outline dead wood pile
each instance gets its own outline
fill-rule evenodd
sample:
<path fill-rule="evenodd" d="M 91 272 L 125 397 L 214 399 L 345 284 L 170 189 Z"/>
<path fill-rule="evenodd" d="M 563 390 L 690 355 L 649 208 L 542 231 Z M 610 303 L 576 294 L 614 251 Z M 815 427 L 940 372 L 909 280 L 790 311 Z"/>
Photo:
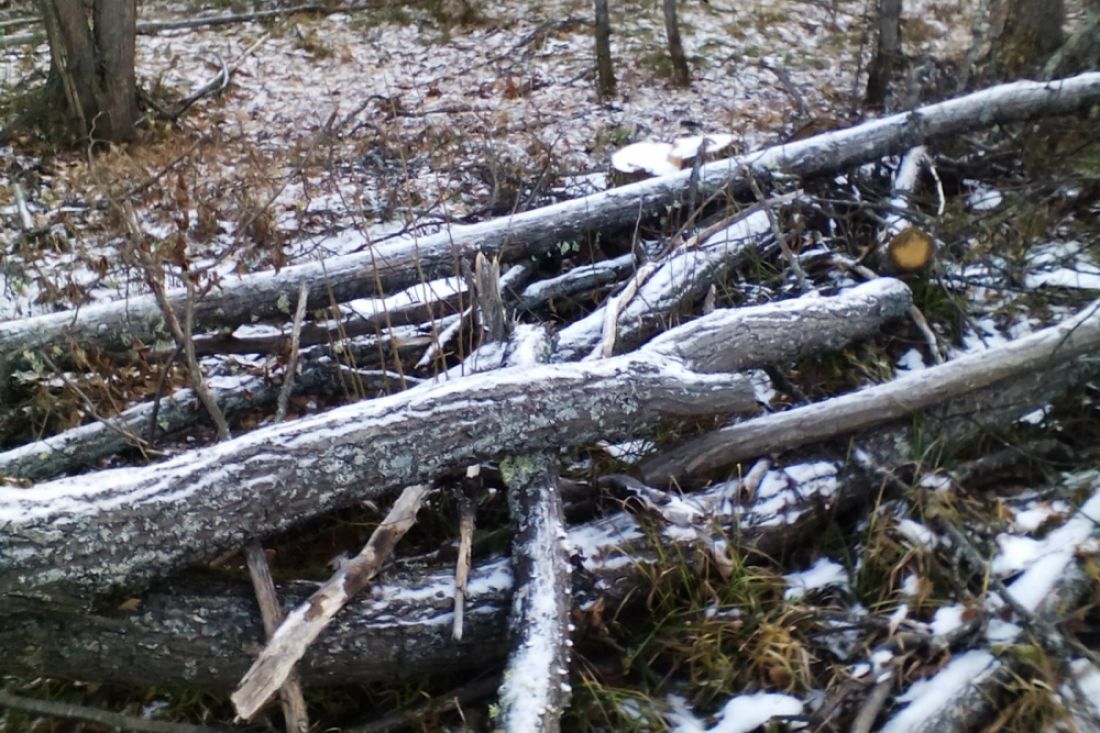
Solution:
<path fill-rule="evenodd" d="M 753 552 L 780 554 L 840 515 L 866 518 L 877 502 L 909 492 L 916 444 L 936 456 L 951 455 L 1089 382 L 1100 367 L 1100 313 L 1095 305 L 1064 309 L 1032 333 L 979 351 L 959 350 L 954 333 L 922 307 L 936 272 L 944 289 L 950 254 L 940 251 L 919 188 L 935 189 L 936 143 L 965 130 L 1087 109 L 1100 101 L 1100 73 L 1048 84 L 1019 83 L 523 214 L 380 246 L 369 253 L 148 297 L 0 324 L 0 393 L 9 425 L 25 397 L 53 379 L 78 380 L 86 351 L 162 365 L 174 355 L 157 340 L 167 315 L 181 314 L 179 340 L 204 361 L 206 387 L 235 436 L 185 451 L 184 435 L 203 435 L 206 415 L 192 389 L 181 388 L 0 454 L 0 632 L 0 672 L 239 689 L 232 699 L 242 717 L 255 716 L 296 670 L 306 686 L 480 669 L 502 675 L 500 720 L 507 731 L 557 730 L 569 699 L 571 645 L 600 625 L 592 610 L 633 602 L 649 568 L 675 550 L 727 569 Z M 221 567 L 252 540 L 275 542 L 355 506 L 385 504 L 403 496 L 359 553 L 322 586 L 300 581 L 277 585 L 287 617 L 258 656 L 264 633 L 242 578 L 202 579 L 193 567 Z M 423 506 L 444 506 L 459 495 L 465 508 L 458 560 L 418 564 L 390 557 Z M 1087 587 L 1070 552 L 1056 581 L 1032 604 L 994 586 L 1011 619 L 1026 630 L 1050 629 L 1056 603 L 1076 603 Z M 834 687 L 825 705 L 865 718 L 906 713 L 871 689 L 913 681 L 899 652 L 872 683 Z M 511 557 L 474 549 L 474 531 L 496 491 L 509 498 Z M 986 713 L 987 695 L 946 698 L 936 724 L 965 726 Z M 282 366 L 293 343 L 292 369 L 244 376 L 228 374 L 232 353 L 260 353 Z M 974 639 L 912 631 L 916 648 L 964 650 Z M 291 419 L 252 426 L 257 411 L 273 415 L 283 384 L 295 394 Z M 276 337 L 231 331 L 258 318 L 284 329 Z M 901 353 L 914 349 L 928 367 L 894 374 Z M 288 305 L 301 287 L 306 318 L 291 326 Z M 851 196 L 853 187 L 878 183 L 878 202 Z M 1095 494 L 1100 481 L 1077 479 L 1078 494 Z M 1008 663 L 974 685 L 1010 674 Z M 900 644 L 897 625 L 879 644 Z M 308 400 L 341 406 L 309 412 Z M 883 157 L 913 151 L 897 165 Z"/>

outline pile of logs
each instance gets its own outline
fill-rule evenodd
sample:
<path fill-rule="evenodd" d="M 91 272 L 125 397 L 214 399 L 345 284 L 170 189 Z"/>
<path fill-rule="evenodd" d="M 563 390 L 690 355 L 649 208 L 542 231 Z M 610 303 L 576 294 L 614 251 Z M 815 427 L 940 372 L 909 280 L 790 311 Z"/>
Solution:
<path fill-rule="evenodd" d="M 192 286 L 0 325 L 0 404 L 13 404 L 22 370 L 40 353 L 64 370 L 75 348 L 121 353 L 172 332 L 169 314 L 187 314 L 186 346 L 193 358 L 226 353 L 294 353 L 282 382 L 299 394 L 313 394 L 349 379 L 374 398 L 251 430 L 144 465 L 93 471 L 102 461 L 191 428 L 210 399 L 232 424 L 236 413 L 277 406 L 282 388 L 263 377 L 217 378 L 0 454 L 0 573 L 0 673 L 238 688 L 232 699 L 241 717 L 252 717 L 297 675 L 306 686 L 505 666 L 500 689 L 501 725 L 509 731 L 557 730 L 568 696 L 572 609 L 628 599 L 657 543 L 710 549 L 734 522 L 745 547 L 778 548 L 829 511 L 868 503 L 880 488 L 879 474 L 908 459 L 901 451 L 918 414 L 925 429 L 961 442 L 986 427 L 1013 421 L 1095 375 L 1100 365 L 1084 356 L 1100 349 L 1100 311 L 1094 308 L 1004 345 L 953 357 L 916 308 L 903 277 L 935 256 L 931 237 L 910 231 L 904 201 L 928 152 L 919 146 L 966 131 L 1085 109 L 1100 102 L 1100 73 L 1049 83 L 1022 82 L 497 220 L 385 243 L 362 253 L 226 280 L 200 297 Z M 399 497 L 369 543 L 325 584 L 286 582 L 275 589 L 287 617 L 264 630 L 248 584 L 194 577 L 186 572 L 339 509 L 370 501 L 384 505 Z M 439 487 L 490 470 L 507 490 L 514 535 L 512 557 L 469 558 L 468 525 L 458 567 L 382 572 L 395 546 Z M 808 198 L 801 184 L 908 152 L 875 256 L 858 261 L 833 248 L 804 249 L 784 224 Z M 930 367 L 833 397 L 774 411 L 758 397 L 768 374 L 782 393 L 782 367 L 874 337 L 892 323 L 920 334 Z M 650 437 L 668 428 L 681 438 L 663 443 L 625 474 L 602 479 L 647 507 L 648 519 L 624 511 L 567 525 L 562 496 L 579 488 L 559 476 L 573 449 Z M 834 490 L 797 492 L 779 513 L 754 513 L 751 485 L 819 454 L 838 437 L 862 458 L 831 463 Z M 783 271 L 783 286 L 741 307 L 728 306 L 716 289 L 749 260 L 769 260 Z M 627 233 L 621 251 L 546 273 L 547 262 L 560 263 L 563 246 L 596 232 Z M 683 210 L 688 224 L 648 246 L 629 235 L 669 212 Z M 286 326 L 282 337 L 224 334 L 256 320 Z M 669 512 L 665 498 L 693 489 L 691 517 Z M 654 534 L 642 527 L 648 520 L 680 531 Z"/>

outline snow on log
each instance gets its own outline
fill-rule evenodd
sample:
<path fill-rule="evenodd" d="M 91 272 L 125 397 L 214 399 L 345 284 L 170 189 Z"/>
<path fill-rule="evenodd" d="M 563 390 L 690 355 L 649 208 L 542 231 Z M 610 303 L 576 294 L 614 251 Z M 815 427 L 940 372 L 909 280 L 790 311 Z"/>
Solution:
<path fill-rule="evenodd" d="M 907 701 L 880 729 L 884 733 L 954 732 L 972 730 L 986 720 L 997 691 L 1018 677 L 1022 663 L 1010 654 L 994 654 L 991 649 L 977 648 L 956 656 L 932 678 L 917 683 L 906 697 Z M 1064 620 L 1064 610 L 1075 606 L 1094 584 L 1078 564 L 1078 551 L 1087 543 L 1100 540 L 1100 478 L 1094 470 L 1064 478 L 1079 489 L 1090 490 L 1091 496 L 1066 523 L 1043 537 L 1042 548 L 1018 577 L 1006 586 L 1011 599 L 1043 626 L 1057 625 Z M 988 642 L 1004 647 L 1012 645 L 1022 634 L 1020 628 L 1002 623 L 1000 635 Z M 992 593 L 985 602 L 987 612 L 1003 621 L 1007 610 L 999 596 Z M 1014 619 L 1018 624 L 1028 625 L 1029 619 Z M 1007 636 L 1003 633 L 1006 628 L 1016 628 Z"/>
<path fill-rule="evenodd" d="M 885 322 L 905 316 L 912 304 L 912 294 L 905 284 L 895 279 L 881 278 L 848 289 L 833 297 L 822 297 L 816 294 L 755 306 L 716 310 L 681 327 L 658 336 L 646 346 L 647 351 L 683 360 L 699 372 L 716 373 L 783 363 L 826 350 L 834 350 L 856 339 L 877 333 Z"/>
<path fill-rule="evenodd" d="M 658 211 L 682 197 L 695 182 L 694 171 L 685 171 L 491 221 L 466 226 L 454 226 L 438 234 L 393 241 L 370 247 L 363 252 L 225 281 L 220 288 L 194 304 L 195 330 L 234 325 L 254 319 L 285 318 L 301 283 L 309 285 L 311 308 L 327 307 L 332 297 L 338 302 L 395 291 L 428 278 L 454 276 L 456 259 L 470 259 L 478 251 L 505 259 L 542 252 L 593 229 L 631 225 L 639 211 Z M 936 136 L 951 135 L 996 124 L 1074 112 L 1100 101 L 1100 73 L 1090 73 L 1052 82 L 1015 82 L 826 134 L 706 164 L 698 169 L 698 188 L 703 193 L 728 188 L 741 191 L 750 177 L 778 173 L 800 176 L 824 174 L 900 152 Z M 70 344 L 112 350 L 127 349 L 137 341 L 153 343 L 166 331 L 155 298 L 149 295 L 0 324 L 0 397 L 6 392 L 9 375 L 22 364 L 24 352 L 68 353 Z M 183 288 L 168 293 L 172 306 L 181 313 L 187 296 Z"/>
<path fill-rule="evenodd" d="M 746 253 L 763 249 L 773 238 L 770 222 L 763 210 L 753 209 L 695 247 L 685 247 L 670 254 L 664 261 L 647 265 L 651 270 L 646 278 L 644 269 L 635 274 L 635 282 L 627 284 L 627 290 L 634 291 L 629 300 L 622 290 L 587 316 L 561 330 L 555 359 L 565 361 L 581 359 L 593 352 L 605 337 L 605 329 L 613 328 L 614 353 L 622 353 L 636 347 L 650 336 L 666 327 L 671 316 L 690 309 L 706 292 L 722 270 L 732 267 Z"/>
<path fill-rule="evenodd" d="M 680 329 L 666 333 L 653 342 L 657 353 L 685 360 L 695 371 L 727 371 L 788 361 L 821 348 L 836 348 L 849 340 L 872 334 L 886 320 L 905 314 L 902 304 L 912 302 L 908 289 L 900 281 L 883 279 L 881 286 L 860 285 L 832 298 L 807 297 L 763 306 L 719 310 Z M 39 481 L 76 471 L 132 446 L 127 433 L 145 438 L 154 406 L 149 403 L 133 407 L 110 420 L 111 425 L 97 421 L 0 453 L 0 475 Z M 279 389 L 258 376 L 207 380 L 216 399 L 228 415 L 274 402 Z M 167 434 L 182 429 L 203 418 L 195 408 L 196 399 L 190 389 L 181 389 L 162 401 L 157 416 L 158 429 Z M 303 368 L 295 383 L 295 390 L 313 390 L 334 381 L 328 348 L 316 346 L 302 352 Z M 448 372 L 448 378 L 482 371 L 475 356 L 487 361 L 488 349 L 481 350 Z M 378 356 L 378 345 L 372 342 L 354 350 L 356 361 L 362 363 Z M 496 349 L 496 367 L 523 344 L 515 343 Z M 399 385 L 400 377 L 389 380 Z"/>
<path fill-rule="evenodd" d="M 888 382 L 834 398 L 743 422 L 701 436 L 643 462 L 642 471 L 648 483 L 660 485 L 771 452 L 778 452 L 845 434 L 875 427 L 1010 379 L 1032 374 L 1047 376 L 1059 366 L 1070 365 L 1100 348 L 1100 300 L 1064 322 L 1000 346 L 967 354 L 947 363 L 898 377 Z"/>
<path fill-rule="evenodd" d="M 509 504 L 516 531 L 513 540 L 512 562 L 515 584 L 510 621 L 512 648 L 505 670 L 500 696 L 502 730 L 506 733 L 555 733 L 560 730 L 560 717 L 570 698 L 568 679 L 570 652 L 571 570 L 560 494 L 556 486 L 558 460 L 551 454 L 535 454 L 502 460 L 501 471 L 508 488 Z"/>
<path fill-rule="evenodd" d="M 202 578 L 195 581 L 179 580 L 157 588 L 135 601 L 91 612 L 69 606 L 42 605 L 30 599 L 0 616 L 0 671 L 29 676 L 41 674 L 155 684 L 176 682 L 217 687 L 233 686 L 251 664 L 263 631 L 251 591 L 246 585 Z M 342 684 L 485 667 L 500 662 L 508 654 L 507 632 L 513 582 L 510 558 L 496 557 L 477 563 L 470 571 L 463 640 L 452 638 L 454 577 L 449 567 L 411 575 L 393 574 L 350 603 L 306 653 L 299 668 L 303 682 L 311 684 Z M 737 521 L 743 545 L 774 552 L 799 536 L 799 530 L 818 520 L 821 508 L 865 500 L 878 490 L 878 483 L 840 477 L 842 468 L 826 460 L 774 468 L 764 480 L 770 486 L 786 488 L 758 497 L 752 506 L 734 505 L 729 499 L 740 494 L 737 481 L 718 485 L 683 499 L 689 522 L 655 533 L 626 511 L 569 530 L 567 544 L 580 568 L 573 595 L 574 607 L 603 598 L 613 605 L 625 600 L 645 577 L 644 567 L 657 561 L 654 539 L 664 547 L 689 549 L 701 540 L 709 544 Z M 278 595 L 288 613 L 315 592 L 319 584 L 299 581 L 278 586 Z"/>
<path fill-rule="evenodd" d="M 563 365 L 521 368 L 429 386 L 268 428 L 143 469 L 122 469 L 41 484 L 32 491 L 0 489 L 0 540 L 0 596 L 34 589 L 47 597 L 72 591 L 85 596 L 137 583 L 241 545 L 250 538 L 282 529 L 335 507 L 425 480 L 447 469 L 507 453 L 520 453 L 636 434 L 670 415 L 715 414 L 754 411 L 751 389 L 743 380 L 698 376 L 681 368 L 680 356 L 710 368 L 734 362 L 712 356 L 724 344 L 745 352 L 766 347 L 767 358 L 790 359 L 807 345 L 838 346 L 843 331 L 849 339 L 863 335 L 907 306 L 911 298 L 902 282 L 883 278 L 832 298 L 803 297 L 787 305 L 739 309 L 728 321 L 719 312 L 666 333 L 655 346 L 608 361 L 608 365 Z M 766 346 L 759 337 L 783 311 L 791 324 L 776 342 Z M 820 317 L 807 315 L 808 328 L 796 332 L 797 312 L 820 313 L 833 308 L 837 329 L 825 328 Z M 467 439 L 473 425 L 478 426 L 476 439 Z"/>
<path fill-rule="evenodd" d="M 48 602 L 85 604 L 94 597 L 141 585 L 185 565 L 209 559 L 258 537 L 358 500 L 375 498 L 401 487 L 425 481 L 449 470 L 509 453 L 537 451 L 637 435 L 669 418 L 755 411 L 752 387 L 742 377 L 694 374 L 679 363 L 652 355 L 637 354 L 597 363 L 512 368 L 350 405 L 288 423 L 279 424 L 145 468 L 116 469 L 35 485 L 30 491 L 0 486 L 0 606 L 12 597 L 29 596 Z"/>

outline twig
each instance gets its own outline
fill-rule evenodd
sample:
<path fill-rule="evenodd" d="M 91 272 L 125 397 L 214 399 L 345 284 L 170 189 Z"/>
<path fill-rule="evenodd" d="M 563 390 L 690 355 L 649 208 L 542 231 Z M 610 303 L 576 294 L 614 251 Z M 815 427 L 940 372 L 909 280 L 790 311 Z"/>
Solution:
<path fill-rule="evenodd" d="M 231 698 L 239 716 L 244 719 L 252 718 L 286 679 L 293 667 L 338 611 L 371 581 L 391 554 L 397 543 L 414 524 L 418 510 L 430 492 L 428 485 L 414 485 L 405 489 L 381 524 L 377 527 L 361 552 L 352 559 L 304 603 L 293 611 L 279 628 L 243 679 Z"/>
<path fill-rule="evenodd" d="M 297 306 L 295 313 L 291 337 L 290 350 L 283 383 L 278 399 L 275 421 L 280 423 L 285 419 L 288 407 L 289 399 L 293 389 L 298 357 L 301 331 L 307 303 L 309 290 L 308 283 L 303 281 L 300 285 Z"/>
<path fill-rule="evenodd" d="M 798 121 L 807 120 L 812 116 L 809 108 L 803 96 L 794 84 L 788 72 L 781 65 L 769 63 L 766 59 L 761 59 L 758 64 L 760 68 L 764 69 L 771 72 L 776 76 L 787 93 L 796 104 L 798 111 Z"/>
<path fill-rule="evenodd" d="M 168 173 L 176 166 L 203 144 L 212 141 L 208 135 L 203 134 L 186 150 L 140 184 L 133 186 L 125 191 L 124 197 L 129 198 L 133 197 L 143 192 Z"/>
<path fill-rule="evenodd" d="M 62 381 L 80 397 L 84 407 L 93 418 L 109 429 L 122 437 L 125 441 L 144 453 L 149 446 L 141 437 L 125 427 L 117 424 L 100 414 L 93 401 L 78 385 L 67 378 L 64 371 L 59 368 L 46 353 L 40 355 L 44 362 L 59 376 Z"/>
<path fill-rule="evenodd" d="M 245 547 L 246 561 L 264 625 L 266 640 L 269 642 L 284 618 L 278 600 L 266 555 L 259 540 L 254 540 Z M 291 669 L 279 689 L 279 693 L 286 729 L 293 733 L 307 733 L 309 729 L 308 713 L 297 671 Z M 294 320 L 290 350 L 284 381 L 279 394 L 275 422 L 284 422 L 290 395 L 293 389 L 301 327 L 305 312 L 309 288 L 306 282 L 300 284 L 298 302 Z"/>
<path fill-rule="evenodd" d="M 21 710 L 35 714 L 64 719 L 88 721 L 114 729 L 139 733 L 221 733 L 224 729 L 164 721 L 155 721 L 70 703 L 35 699 L 16 695 L 0 689 L 0 706 Z"/>
<path fill-rule="evenodd" d="M 21 226 L 25 232 L 30 232 L 35 229 L 33 220 L 28 209 L 23 189 L 21 183 L 15 182 L 12 187 L 15 202 Z"/>
<path fill-rule="evenodd" d="M 160 373 L 152 401 L 152 407 L 149 417 L 147 441 L 150 446 L 155 445 L 157 425 L 161 401 L 165 385 L 173 363 L 179 356 L 182 350 L 182 346 L 177 344 L 167 359 L 162 365 Z"/>
<path fill-rule="evenodd" d="M 227 422 L 213 395 L 204 381 L 195 352 L 192 330 L 195 293 L 194 284 L 186 272 L 184 278 L 187 290 L 187 297 L 184 304 L 185 310 L 185 318 L 182 326 L 166 295 L 163 282 L 163 273 L 150 255 L 138 247 L 139 259 L 145 271 L 147 281 L 178 347 L 182 348 L 186 359 L 192 388 L 206 409 L 215 425 L 219 441 L 227 440 L 230 436 Z M 126 205 L 135 236 L 139 230 L 132 208 Z"/>
<path fill-rule="evenodd" d="M 464 613 L 466 592 L 471 560 L 472 544 L 476 515 L 476 502 L 470 497 L 463 495 L 460 504 L 460 511 L 459 534 L 460 541 L 455 571 L 454 620 L 452 636 L 454 640 L 461 641 L 463 634 Z"/>
<path fill-rule="evenodd" d="M 893 686 L 893 674 L 888 674 L 876 684 L 864 702 L 850 729 L 850 733 L 870 733 L 875 720 L 887 701 Z"/>
<path fill-rule="evenodd" d="M 499 678 L 490 676 L 464 685 L 432 699 L 414 708 L 396 713 L 360 726 L 350 728 L 348 733 L 382 733 L 409 728 L 419 728 L 418 723 L 429 715 L 452 710 L 460 710 L 462 704 L 482 699 L 492 694 L 499 685 Z"/>
<path fill-rule="evenodd" d="M 924 338 L 933 359 L 937 364 L 946 364 L 945 351 L 935 333 L 921 311 L 915 304 L 909 307 L 909 316 Z M 834 254 L 831 258 L 833 263 L 844 267 L 870 281 L 880 277 L 875 271 L 851 258 L 840 254 Z"/>
<path fill-rule="evenodd" d="M 768 200 L 764 195 L 752 170 L 749 166 L 744 166 L 744 174 L 747 182 L 758 203 L 763 209 L 768 219 L 783 256 L 794 273 L 800 292 L 807 292 L 811 289 L 804 271 L 791 249 L 787 236 L 782 232 L 777 218 Z"/>
<path fill-rule="evenodd" d="M 265 553 L 260 542 L 255 540 L 247 545 L 245 551 L 246 561 L 261 614 L 267 640 L 271 638 L 283 620 L 283 615 L 281 610 Z M 307 733 L 309 726 L 306 705 L 297 673 L 293 669 L 279 690 L 286 729 L 295 733 Z"/>
<path fill-rule="evenodd" d="M 195 353 L 193 335 L 193 317 L 195 294 L 194 282 L 185 275 L 185 281 L 188 295 L 185 306 L 185 321 L 183 333 L 177 336 L 178 342 L 183 345 L 193 389 L 203 403 L 216 427 L 219 441 L 230 439 L 230 433 L 226 419 L 216 400 L 205 382 Z M 161 287 L 159 291 L 163 307 L 168 308 L 167 313 L 175 317 Z M 179 327 L 178 321 L 174 327 L 177 332 Z"/>

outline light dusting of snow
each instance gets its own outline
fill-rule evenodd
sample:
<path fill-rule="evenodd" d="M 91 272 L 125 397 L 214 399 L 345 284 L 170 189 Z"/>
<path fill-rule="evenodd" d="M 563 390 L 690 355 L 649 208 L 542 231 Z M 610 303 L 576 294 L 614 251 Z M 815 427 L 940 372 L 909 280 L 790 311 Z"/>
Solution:
<path fill-rule="evenodd" d="M 826 558 L 819 558 L 809 569 L 783 576 L 788 587 L 784 594 L 784 600 L 796 600 L 801 598 L 812 591 L 830 587 L 838 587 L 846 590 L 849 585 L 849 579 L 847 571 L 843 566 Z"/>
<path fill-rule="evenodd" d="M 961 690 L 967 688 L 992 672 L 999 664 L 990 652 L 973 650 L 954 657 L 947 666 L 932 678 L 912 684 L 906 692 L 897 698 L 899 702 L 908 703 L 902 711 L 890 719 L 881 729 L 881 733 L 915 733 L 922 730 L 930 718 Z"/>
<path fill-rule="evenodd" d="M 967 609 L 963 606 L 959 605 L 952 605 L 939 608 L 935 613 L 932 621 L 929 626 L 932 633 L 938 636 L 944 636 L 950 634 L 962 626 Z"/>
<path fill-rule="evenodd" d="M 1003 201 L 1003 196 L 997 189 L 972 181 L 965 181 L 971 185 L 971 191 L 967 198 L 968 206 L 973 210 L 982 212 L 995 210 L 1000 207 Z"/>
<path fill-rule="evenodd" d="M 897 360 L 896 364 L 898 369 L 908 371 L 916 371 L 926 368 L 924 357 L 920 350 L 915 348 L 910 348 Z"/>
<path fill-rule="evenodd" d="M 907 518 L 898 521 L 896 526 L 899 533 L 909 541 L 913 546 L 929 549 L 934 549 L 937 543 L 937 538 L 935 534 L 924 525 Z"/>
<path fill-rule="evenodd" d="M 671 733 L 749 733 L 776 717 L 797 716 L 803 714 L 804 706 L 803 701 L 789 695 L 761 692 L 735 696 L 727 701 L 713 726 L 708 727 L 687 708 L 685 702 L 680 698 L 671 695 L 669 700 L 671 711 L 665 715 L 672 725 Z"/>
<path fill-rule="evenodd" d="M 1077 550 L 1100 532 L 1100 490 L 1095 472 L 1084 472 L 1067 478 L 1065 483 L 1087 485 L 1092 488 L 1092 495 L 1068 521 L 1041 540 L 1003 535 L 997 538 L 1002 551 L 993 561 L 994 572 L 1024 572 L 1008 585 L 1008 593 L 1028 611 L 1034 612 L 1050 594 L 1056 582 L 1064 577 L 1074 563 Z M 991 653 L 983 650 L 972 650 L 954 658 L 945 668 L 931 678 L 914 684 L 897 700 L 908 704 L 881 729 L 885 733 L 907 733 L 925 730 L 930 721 L 964 691 L 981 682 L 1000 665 Z M 1004 605 L 999 596 L 991 595 L 986 602 L 986 611 L 997 620 L 988 626 L 987 640 L 992 643 L 1010 643 L 1019 637 L 1020 627 L 998 616 Z M 960 607 L 949 607 L 938 610 L 933 626 L 938 633 L 955 628 L 961 623 L 963 613 Z"/>

